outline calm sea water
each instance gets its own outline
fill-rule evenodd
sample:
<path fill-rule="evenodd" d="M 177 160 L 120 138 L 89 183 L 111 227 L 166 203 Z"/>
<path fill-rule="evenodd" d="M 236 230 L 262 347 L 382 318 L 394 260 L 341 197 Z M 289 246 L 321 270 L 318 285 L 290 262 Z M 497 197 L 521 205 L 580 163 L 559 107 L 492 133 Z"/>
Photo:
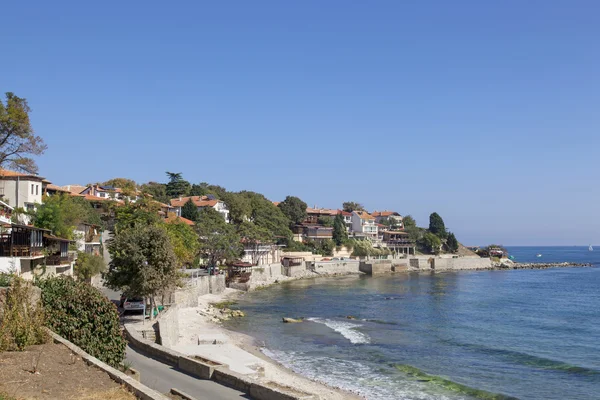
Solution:
<path fill-rule="evenodd" d="M 545 248 L 539 247 L 513 247 L 508 250 L 520 261 L 540 261 L 535 256 L 540 253 L 544 262 L 592 262 L 598 265 L 592 268 L 562 268 L 543 270 L 484 271 L 435 274 L 411 274 L 381 277 L 326 278 L 291 282 L 248 294 L 239 303 L 249 317 L 230 322 L 229 327 L 252 335 L 263 343 L 265 353 L 295 371 L 329 384 L 358 392 L 369 399 L 600 399 L 600 251 L 588 252 L 586 247 Z M 298 324 L 283 324 L 281 317 L 304 317 L 309 320 Z M 347 319 L 348 314 L 357 320 Z"/>

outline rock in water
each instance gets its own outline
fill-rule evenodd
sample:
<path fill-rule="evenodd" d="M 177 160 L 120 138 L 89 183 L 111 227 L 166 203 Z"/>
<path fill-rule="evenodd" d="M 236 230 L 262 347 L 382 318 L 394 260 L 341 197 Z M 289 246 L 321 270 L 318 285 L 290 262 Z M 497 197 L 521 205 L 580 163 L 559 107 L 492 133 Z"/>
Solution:
<path fill-rule="evenodd" d="M 286 317 L 282 318 L 282 319 L 284 323 L 298 323 L 304 321 L 301 319 L 285 318 Z"/>
<path fill-rule="evenodd" d="M 352 320 L 356 320 L 356 317 L 350 315 L 345 318 Z"/>

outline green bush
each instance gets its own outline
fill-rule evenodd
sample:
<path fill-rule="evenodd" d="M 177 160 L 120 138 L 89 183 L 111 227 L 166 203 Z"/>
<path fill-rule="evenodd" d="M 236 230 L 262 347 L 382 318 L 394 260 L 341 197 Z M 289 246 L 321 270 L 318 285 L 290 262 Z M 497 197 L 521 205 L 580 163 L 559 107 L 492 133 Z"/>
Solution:
<path fill-rule="evenodd" d="M 116 306 L 105 297 L 99 290 L 84 282 L 76 281 L 69 277 L 53 277 L 37 282 L 42 291 L 42 301 L 46 314 L 47 326 L 59 335 L 75 344 L 91 355 L 114 367 L 118 366 L 124 359 L 126 343 L 120 330 L 119 318 Z"/>
<path fill-rule="evenodd" d="M 22 351 L 26 346 L 41 344 L 48 341 L 49 335 L 45 327 L 44 311 L 39 301 L 36 302 L 32 292 L 31 284 L 17 277 L 13 277 L 9 288 L 6 292 L 6 297 L 3 303 L 3 310 L 0 314 L 0 351 Z"/>

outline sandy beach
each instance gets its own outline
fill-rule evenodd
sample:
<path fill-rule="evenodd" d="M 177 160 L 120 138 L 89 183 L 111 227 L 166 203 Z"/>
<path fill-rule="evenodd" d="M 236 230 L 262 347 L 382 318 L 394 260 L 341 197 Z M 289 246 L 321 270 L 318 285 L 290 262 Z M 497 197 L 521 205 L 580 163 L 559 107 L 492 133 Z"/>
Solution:
<path fill-rule="evenodd" d="M 264 354 L 255 339 L 249 336 L 223 328 L 220 323 L 221 318 L 228 313 L 211 305 L 216 303 L 233 300 L 243 292 L 232 289 L 227 289 L 219 295 L 210 294 L 199 297 L 199 306 L 194 308 L 183 308 L 178 310 L 179 330 L 179 336 L 177 344 L 170 347 L 175 350 L 185 354 L 204 357 L 227 364 L 231 370 L 245 375 L 260 382 L 270 382 L 290 388 L 301 393 L 313 394 L 315 398 L 332 400 L 355 399 L 363 399 L 358 395 L 308 379 L 284 367 Z"/>

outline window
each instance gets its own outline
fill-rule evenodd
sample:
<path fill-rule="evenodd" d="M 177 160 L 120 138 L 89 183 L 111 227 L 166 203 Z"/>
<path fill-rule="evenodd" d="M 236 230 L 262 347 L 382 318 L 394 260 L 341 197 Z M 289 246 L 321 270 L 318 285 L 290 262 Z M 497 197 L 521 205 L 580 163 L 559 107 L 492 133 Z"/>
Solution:
<path fill-rule="evenodd" d="M 34 194 L 38 195 L 39 193 L 39 185 L 35 185 L 36 189 L 35 191 L 36 193 Z"/>
<path fill-rule="evenodd" d="M 28 211 L 34 211 L 35 207 L 35 205 L 31 203 L 25 203 L 25 206 Z"/>
<path fill-rule="evenodd" d="M 36 185 L 32 184 L 31 187 L 31 193 L 33 196 L 34 192 L 34 186 Z"/>

